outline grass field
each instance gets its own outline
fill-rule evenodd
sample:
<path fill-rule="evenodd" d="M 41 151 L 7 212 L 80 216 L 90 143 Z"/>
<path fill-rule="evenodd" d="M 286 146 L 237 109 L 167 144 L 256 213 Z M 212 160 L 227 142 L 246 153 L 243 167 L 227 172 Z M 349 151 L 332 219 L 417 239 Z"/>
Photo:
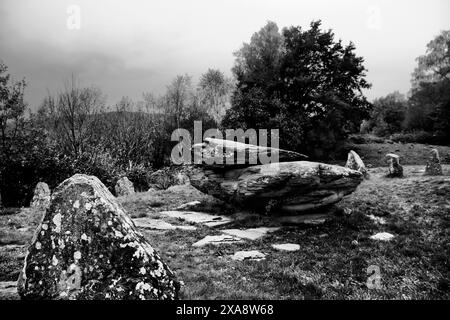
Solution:
<path fill-rule="evenodd" d="M 161 217 L 157 212 L 175 208 L 179 205 L 194 200 L 201 200 L 202 206 L 201 211 L 230 214 L 236 219 L 233 223 L 222 227 L 212 228 L 200 226 L 194 231 L 171 230 L 167 231 L 142 231 L 184 284 L 181 290 L 181 299 L 450 299 L 450 165 L 444 165 L 444 177 L 423 177 L 424 164 L 405 166 L 405 178 L 391 179 L 385 177 L 387 167 L 370 167 L 371 179 L 362 183 L 355 192 L 338 204 L 341 214 L 330 217 L 324 224 L 313 226 L 284 226 L 279 230 L 259 240 L 219 246 L 193 247 L 192 244 L 207 235 L 219 234 L 222 228 L 239 228 L 261 226 L 279 226 L 270 217 L 236 213 L 230 207 L 189 187 L 176 187 L 163 191 L 151 191 L 119 199 L 132 217 Z M 26 208 L 18 210 L 5 210 L 0 216 L 0 281 L 15 281 L 22 266 L 26 245 L 39 221 L 41 213 Z M 235 261 L 230 258 L 233 253 L 240 250 L 259 250 L 267 255 L 264 261 Z M 369 289 L 366 284 L 369 276 L 367 272 L 369 266 L 380 268 L 381 289 Z M 275 243 L 298 243 L 302 249 L 295 252 L 280 252 L 270 246 Z M 380 157 L 377 145 L 367 153 L 361 152 L 365 145 L 359 145 L 361 154 L 369 165 Z M 392 234 L 396 237 L 388 242 L 371 240 L 368 236 L 384 231 Z M 409 157 L 422 162 L 419 152 L 423 147 L 419 146 Z M 380 224 L 373 216 L 383 218 L 386 224 Z"/>

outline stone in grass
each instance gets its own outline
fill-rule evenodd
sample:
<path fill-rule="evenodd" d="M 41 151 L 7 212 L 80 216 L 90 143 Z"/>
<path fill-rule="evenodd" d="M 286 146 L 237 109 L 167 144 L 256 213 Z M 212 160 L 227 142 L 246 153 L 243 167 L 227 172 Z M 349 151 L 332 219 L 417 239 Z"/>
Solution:
<path fill-rule="evenodd" d="M 393 178 L 396 177 L 403 177 L 403 168 L 400 164 L 399 162 L 400 156 L 396 155 L 397 154 L 389 153 L 391 154 L 387 154 L 386 157 L 388 159 L 389 167 L 389 171 L 387 177 Z"/>
<path fill-rule="evenodd" d="M 391 234 L 386 232 L 382 232 L 371 236 L 370 239 L 374 240 L 385 241 L 389 241 L 393 239 L 394 237 L 395 236 Z"/>
<path fill-rule="evenodd" d="M 125 196 L 134 194 L 135 192 L 134 186 L 132 182 L 126 177 L 122 177 L 122 178 L 118 180 L 115 186 L 115 192 L 117 197 Z"/>
<path fill-rule="evenodd" d="M 238 261 L 249 260 L 259 261 L 264 260 L 266 255 L 257 250 L 252 250 L 248 251 L 239 251 L 234 254 L 231 258 Z"/>
<path fill-rule="evenodd" d="M 198 229 L 194 226 L 188 226 L 174 225 L 165 221 L 157 219 L 149 218 L 145 217 L 143 218 L 139 218 L 133 219 L 134 224 L 135 222 L 136 227 L 140 228 L 158 230 L 173 230 L 178 229 L 188 231 L 192 231 Z"/>
<path fill-rule="evenodd" d="M 355 151 L 351 150 L 348 154 L 348 158 L 345 166 L 350 169 L 358 171 L 362 173 L 365 179 L 369 179 L 369 174 L 362 160 L 359 156 Z"/>
<path fill-rule="evenodd" d="M 243 242 L 243 240 L 242 239 L 237 237 L 224 234 L 220 235 L 212 236 L 207 236 L 199 241 L 198 241 L 192 245 L 195 247 L 201 247 L 205 246 L 209 244 L 216 245 L 229 244 Z"/>
<path fill-rule="evenodd" d="M 77 174 L 66 180 L 54 190 L 50 206 L 37 230 L 29 247 L 18 283 L 18 292 L 22 299 L 115 299 L 119 300 L 134 299 L 177 299 L 180 286 L 173 273 L 143 236 L 136 228 L 131 220 L 116 199 L 96 177 Z"/>
<path fill-rule="evenodd" d="M 251 240 L 256 240 L 261 238 L 267 234 L 267 233 L 274 232 L 280 229 L 281 228 L 274 227 L 270 228 L 266 227 L 259 227 L 261 228 L 240 229 L 227 229 L 221 230 L 223 233 L 234 236 L 239 238 L 243 238 Z"/>
<path fill-rule="evenodd" d="M 231 222 L 232 220 L 225 216 L 213 215 L 201 212 L 189 211 L 163 211 L 159 213 L 171 218 L 180 219 L 192 223 L 203 224 L 209 227 L 214 227 L 226 224 Z"/>
<path fill-rule="evenodd" d="M 432 149 L 431 151 L 430 158 L 427 162 L 425 170 L 425 175 L 429 175 L 433 176 L 438 175 L 442 175 L 442 168 L 440 160 L 439 153 L 437 149 Z"/>
<path fill-rule="evenodd" d="M 191 210 L 197 206 L 201 204 L 201 202 L 197 200 L 193 201 L 183 204 L 176 208 L 176 210 Z"/>
<path fill-rule="evenodd" d="M 34 190 L 34 195 L 32 200 L 30 204 L 30 207 L 37 209 L 41 209 L 43 210 L 47 209 L 50 203 L 50 200 L 51 194 L 49 186 L 45 183 L 43 182 L 39 182 L 36 186 Z"/>
<path fill-rule="evenodd" d="M 300 250 L 300 245 L 296 244 L 288 243 L 284 244 L 273 244 L 272 247 L 278 250 L 285 251 L 296 251 Z"/>

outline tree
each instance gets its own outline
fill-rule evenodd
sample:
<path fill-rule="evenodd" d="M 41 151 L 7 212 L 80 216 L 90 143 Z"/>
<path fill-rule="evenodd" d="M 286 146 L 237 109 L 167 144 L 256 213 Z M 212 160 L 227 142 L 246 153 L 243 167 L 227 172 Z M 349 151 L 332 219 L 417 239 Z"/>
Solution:
<path fill-rule="evenodd" d="M 15 143 L 17 136 L 20 132 L 23 121 L 24 113 L 26 108 L 26 104 L 23 99 L 24 95 L 24 90 L 26 86 L 25 80 L 14 82 L 11 79 L 10 74 L 7 73 L 8 68 L 4 63 L 0 62 L 0 125 L 2 156 L 4 157 L 8 157 Z M 7 159 L 1 159 L 5 161 Z"/>
<path fill-rule="evenodd" d="M 64 89 L 58 93 L 55 97 L 49 94 L 44 100 L 38 112 L 42 116 L 48 118 L 48 122 L 53 126 L 52 132 L 56 134 L 56 138 L 67 153 L 72 155 L 77 156 L 85 152 L 90 140 L 94 137 L 91 129 L 95 128 L 95 122 L 100 120 L 97 116 L 104 107 L 104 97 L 100 89 L 93 87 L 80 87 L 75 78 L 73 76 L 70 81 L 66 82 Z"/>
<path fill-rule="evenodd" d="M 167 88 L 167 91 L 165 96 L 166 100 L 166 113 L 172 116 L 175 120 L 175 124 L 177 128 L 180 128 L 181 121 L 186 117 L 189 107 L 192 102 L 193 97 L 193 93 L 191 81 L 191 77 L 186 74 L 184 75 L 178 75 Z"/>
<path fill-rule="evenodd" d="M 417 58 L 418 65 L 412 76 L 412 88 L 406 118 L 406 125 L 409 130 L 425 130 L 443 138 L 443 141 L 450 139 L 450 30 L 443 31 L 428 44 L 426 54 Z"/>
<path fill-rule="evenodd" d="M 374 130 L 374 133 L 381 136 L 401 132 L 405 118 L 405 114 L 407 107 L 407 100 L 405 96 L 396 91 L 385 96 L 374 100 L 373 104 L 373 108 L 370 115 L 370 129 Z"/>
<path fill-rule="evenodd" d="M 434 83 L 446 80 L 450 80 L 450 30 L 443 31 L 434 39 L 427 44 L 426 54 L 418 57 L 416 60 L 418 64 L 412 75 L 412 84 L 413 90 L 419 89 L 422 83 Z"/>
<path fill-rule="evenodd" d="M 362 93 L 362 89 L 371 87 L 365 80 L 365 69 L 363 65 L 363 58 L 355 56 L 355 46 L 351 43 L 345 47 L 340 40 L 335 42 L 332 30 L 324 31 L 320 29 L 321 21 L 311 22 L 309 31 L 298 27 L 284 28 L 280 35 L 275 23 L 270 22 L 257 33 L 252 36 L 250 43 L 245 45 L 238 51 L 234 71 L 238 82 L 232 100 L 232 108 L 228 110 L 224 120 L 224 126 L 235 126 L 237 119 L 257 128 L 280 128 L 280 143 L 282 147 L 305 153 L 317 158 L 323 158 L 335 151 L 347 134 L 358 130 L 361 120 L 368 115 L 371 105 Z M 254 111 L 255 116 L 244 114 L 248 107 L 244 103 L 248 100 L 253 101 L 253 107 L 259 109 Z"/>
<path fill-rule="evenodd" d="M 230 79 L 226 78 L 224 74 L 220 70 L 212 69 L 208 69 L 208 71 L 201 76 L 198 87 L 199 88 L 200 102 L 211 116 L 219 124 L 229 106 L 230 95 L 232 87 L 232 83 Z"/>

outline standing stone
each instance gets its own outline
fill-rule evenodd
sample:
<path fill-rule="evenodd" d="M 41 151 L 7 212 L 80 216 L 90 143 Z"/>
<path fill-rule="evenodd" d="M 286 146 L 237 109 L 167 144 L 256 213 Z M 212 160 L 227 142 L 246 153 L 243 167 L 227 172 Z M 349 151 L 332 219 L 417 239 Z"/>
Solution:
<path fill-rule="evenodd" d="M 44 210 L 48 208 L 50 203 L 50 199 L 51 193 L 49 187 L 46 183 L 42 182 L 39 182 L 36 186 L 34 191 L 34 195 L 30 205 L 30 207 L 37 209 L 44 209 Z"/>
<path fill-rule="evenodd" d="M 398 155 L 391 153 L 386 155 L 389 165 L 389 172 L 387 176 L 390 177 L 403 177 L 403 168 L 400 164 L 399 161 L 400 157 Z"/>
<path fill-rule="evenodd" d="M 115 190 L 116 194 L 117 197 L 130 195 L 135 193 L 134 187 L 132 182 L 126 177 L 122 177 L 122 178 L 118 180 L 115 186 Z"/>
<path fill-rule="evenodd" d="M 348 157 L 346 165 L 347 168 L 358 171 L 362 173 L 365 179 L 369 179 L 369 174 L 362 160 L 359 156 L 355 151 L 352 150 L 348 153 Z"/>
<path fill-rule="evenodd" d="M 427 162 L 425 170 L 425 175 L 442 175 L 442 168 L 441 166 L 439 154 L 437 149 L 432 149 L 431 151 L 430 158 Z"/>
<path fill-rule="evenodd" d="M 66 180 L 55 190 L 52 196 L 50 206 L 37 230 L 29 247 L 18 283 L 18 292 L 22 299 L 174 299 L 178 298 L 179 284 L 171 271 L 135 226 L 116 199 L 97 177 L 77 174 Z"/>

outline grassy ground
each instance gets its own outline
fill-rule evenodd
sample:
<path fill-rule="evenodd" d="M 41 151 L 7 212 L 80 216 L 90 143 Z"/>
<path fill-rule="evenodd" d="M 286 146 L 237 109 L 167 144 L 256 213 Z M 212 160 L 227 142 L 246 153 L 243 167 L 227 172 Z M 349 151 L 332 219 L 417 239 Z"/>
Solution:
<path fill-rule="evenodd" d="M 396 179 L 384 178 L 387 168 L 370 168 L 371 179 L 362 183 L 357 191 L 338 204 L 341 209 L 351 209 L 351 213 L 332 217 L 323 224 L 315 226 L 287 226 L 258 240 L 220 246 L 192 247 L 193 243 L 208 235 L 220 234 L 220 229 L 236 227 L 277 226 L 269 217 L 233 213 L 236 220 L 231 224 L 215 228 L 199 227 L 194 231 L 171 230 L 167 231 L 142 231 L 184 284 L 181 291 L 181 298 L 186 299 L 402 299 L 450 299 L 450 166 L 444 166 L 444 177 L 425 177 L 421 171 L 425 166 L 405 166 L 406 178 Z M 10 210 L 0 214 L 0 281 L 16 281 L 24 259 L 25 244 L 29 241 L 42 213 L 28 209 Z M 132 217 L 147 216 L 161 218 L 159 211 L 176 208 L 180 204 L 199 199 L 203 204 L 202 211 L 220 213 L 230 213 L 230 207 L 189 187 L 176 187 L 165 191 L 153 191 L 119 199 Z M 268 255 L 264 261 L 233 261 L 230 255 L 239 250 L 259 250 Z M 369 276 L 366 271 L 370 265 L 380 268 L 381 289 L 369 289 L 366 284 Z M 296 252 L 280 252 L 270 246 L 275 243 L 298 243 L 302 248 Z M 394 234 L 395 238 L 389 242 L 379 242 L 369 239 L 371 235 L 384 231 Z M 370 219 L 368 215 L 384 217 L 386 224 L 382 225 Z M 373 156 L 362 154 L 369 161 Z"/>

